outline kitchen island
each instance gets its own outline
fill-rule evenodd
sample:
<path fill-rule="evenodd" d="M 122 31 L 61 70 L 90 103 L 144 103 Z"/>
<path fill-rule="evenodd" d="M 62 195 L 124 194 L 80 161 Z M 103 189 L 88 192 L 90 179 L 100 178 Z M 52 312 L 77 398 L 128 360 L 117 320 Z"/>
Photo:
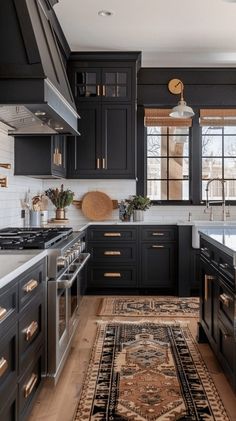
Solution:
<path fill-rule="evenodd" d="M 200 231 L 200 286 L 201 290 L 200 299 L 200 312 L 199 333 L 198 338 L 200 342 L 208 341 L 214 352 L 234 390 L 236 390 L 236 229 L 213 228 L 215 229 L 204 231 Z"/>

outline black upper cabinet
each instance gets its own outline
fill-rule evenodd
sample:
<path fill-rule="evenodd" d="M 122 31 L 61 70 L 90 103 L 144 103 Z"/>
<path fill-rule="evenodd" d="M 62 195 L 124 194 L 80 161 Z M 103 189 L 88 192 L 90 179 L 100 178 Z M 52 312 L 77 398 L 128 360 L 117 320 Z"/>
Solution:
<path fill-rule="evenodd" d="M 72 87 L 76 103 L 84 100 L 87 101 L 112 101 L 119 102 L 131 101 L 131 68 L 101 68 L 101 69 L 94 67 L 84 69 L 74 67 L 72 77 Z"/>
<path fill-rule="evenodd" d="M 68 138 L 68 178 L 109 178 L 133 178 L 135 174 L 135 146 L 132 140 L 134 136 L 132 122 L 134 111 L 131 104 L 102 104 L 102 106 L 95 102 L 91 103 L 82 104 L 80 108 L 81 117 L 80 126 L 81 137 Z"/>
<path fill-rule="evenodd" d="M 43 135 L 42 136 L 38 135 L 38 136 L 32 135 L 34 136 L 19 136 L 15 138 L 15 175 L 24 175 L 39 178 L 61 178 L 66 176 L 66 136 L 60 135 L 51 135 L 47 136 Z"/>
<path fill-rule="evenodd" d="M 136 77 L 140 59 L 140 53 L 72 53 L 68 65 L 68 74 L 77 107 L 81 116 L 79 124 L 79 130 L 81 137 L 73 138 L 68 140 L 68 178 L 135 178 L 136 174 L 135 168 L 136 150 Z"/>

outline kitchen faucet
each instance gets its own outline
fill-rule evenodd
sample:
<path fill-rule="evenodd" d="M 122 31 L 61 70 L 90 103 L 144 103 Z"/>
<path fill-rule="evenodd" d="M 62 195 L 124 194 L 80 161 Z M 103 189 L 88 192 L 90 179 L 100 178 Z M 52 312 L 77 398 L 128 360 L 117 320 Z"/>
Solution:
<path fill-rule="evenodd" d="M 230 216 L 230 214 L 229 209 L 226 213 L 225 206 L 225 189 L 224 185 L 225 181 L 224 179 L 216 178 L 212 178 L 207 182 L 206 189 L 206 209 L 205 207 L 204 213 L 207 213 L 209 208 L 209 205 L 213 203 L 221 203 L 222 205 L 222 220 L 225 221 L 226 219 L 226 217 Z M 222 200 L 219 201 L 215 200 L 210 201 L 209 198 L 209 185 L 214 181 L 218 181 L 221 183 L 222 189 Z M 211 205 L 210 210 L 210 219 L 212 222 L 213 218 L 213 210 Z"/>

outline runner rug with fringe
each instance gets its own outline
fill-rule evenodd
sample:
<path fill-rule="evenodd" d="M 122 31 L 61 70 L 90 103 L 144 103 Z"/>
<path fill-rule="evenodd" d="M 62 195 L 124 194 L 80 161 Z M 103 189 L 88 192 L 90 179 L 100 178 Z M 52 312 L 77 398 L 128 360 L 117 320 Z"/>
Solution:
<path fill-rule="evenodd" d="M 109 297 L 102 299 L 98 314 L 101 316 L 111 316 L 109 315 L 118 316 L 160 316 L 199 317 L 199 297 L 182 298 L 169 296 L 161 296 L 159 297 L 115 297 L 117 298 Z"/>
<path fill-rule="evenodd" d="M 104 323 L 99 326 L 86 377 L 83 386 L 81 396 L 74 419 L 76 421 L 163 421 L 183 420 L 188 421 L 207 420 L 230 421 L 208 371 L 199 353 L 188 328 L 180 324 L 164 323 Z"/>

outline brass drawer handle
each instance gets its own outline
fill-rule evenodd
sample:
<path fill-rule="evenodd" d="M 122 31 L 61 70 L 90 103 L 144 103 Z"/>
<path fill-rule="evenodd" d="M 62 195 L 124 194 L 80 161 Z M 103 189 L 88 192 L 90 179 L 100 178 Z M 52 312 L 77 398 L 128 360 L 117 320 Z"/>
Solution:
<path fill-rule="evenodd" d="M 102 158 L 102 169 L 106 169 L 106 159 L 104 158 Z"/>
<path fill-rule="evenodd" d="M 106 272 L 105 274 L 104 272 L 104 277 L 121 278 L 119 277 L 121 277 L 121 273 L 119 272 Z"/>
<path fill-rule="evenodd" d="M 224 305 L 227 307 L 229 307 L 230 301 L 232 301 L 232 298 L 231 297 L 224 293 L 223 293 L 221 294 L 220 294 L 219 298 L 220 300 L 223 304 Z"/>
<path fill-rule="evenodd" d="M 208 289 L 209 281 L 214 281 L 215 279 L 215 277 L 214 276 L 205 274 L 204 281 L 204 300 L 207 301 L 208 299 Z"/>
<path fill-rule="evenodd" d="M 105 250 L 104 255 L 109 256 L 120 256 L 121 254 L 121 252 L 119 251 L 106 251 Z"/>
<path fill-rule="evenodd" d="M 8 367 L 8 363 L 6 359 L 2 357 L 0 360 L 0 377 L 4 376 L 3 375 L 6 371 Z"/>
<path fill-rule="evenodd" d="M 159 232 L 154 232 L 153 231 L 152 236 L 163 236 L 166 234 Z"/>
<path fill-rule="evenodd" d="M 104 233 L 104 237 L 121 237 L 121 233 L 117 232 L 106 232 L 108 233 Z"/>
<path fill-rule="evenodd" d="M 37 321 L 32 321 L 30 325 L 24 330 L 25 335 L 25 339 L 27 342 L 31 340 L 31 339 L 38 329 L 38 325 Z"/>
<path fill-rule="evenodd" d="M 106 96 L 106 88 L 104 84 L 102 87 L 102 96 Z"/>
<path fill-rule="evenodd" d="M 62 164 L 62 154 L 60 153 L 58 148 L 55 148 L 55 150 L 53 154 L 53 164 L 57 166 L 61 166 Z"/>
<path fill-rule="evenodd" d="M 96 169 L 100 169 L 100 158 L 97 158 L 96 161 Z"/>
<path fill-rule="evenodd" d="M 101 92 L 100 87 L 101 89 L 100 85 L 97 85 L 97 96 L 100 96 L 101 94 Z"/>
<path fill-rule="evenodd" d="M 38 379 L 38 375 L 34 373 L 33 372 L 28 382 L 24 387 L 24 398 L 27 399 L 29 397 L 33 390 L 36 384 Z"/>
<path fill-rule="evenodd" d="M 153 245 L 150 247 L 155 248 L 163 248 L 166 246 L 162 245 Z"/>
<path fill-rule="evenodd" d="M 38 287 L 39 282 L 37 280 L 33 279 L 30 280 L 24 285 L 22 289 L 27 293 L 31 292 L 36 288 Z"/>
<path fill-rule="evenodd" d="M 2 320 L 5 316 L 7 312 L 7 309 L 6 309 L 2 307 L 0 307 L 0 320 Z"/>

